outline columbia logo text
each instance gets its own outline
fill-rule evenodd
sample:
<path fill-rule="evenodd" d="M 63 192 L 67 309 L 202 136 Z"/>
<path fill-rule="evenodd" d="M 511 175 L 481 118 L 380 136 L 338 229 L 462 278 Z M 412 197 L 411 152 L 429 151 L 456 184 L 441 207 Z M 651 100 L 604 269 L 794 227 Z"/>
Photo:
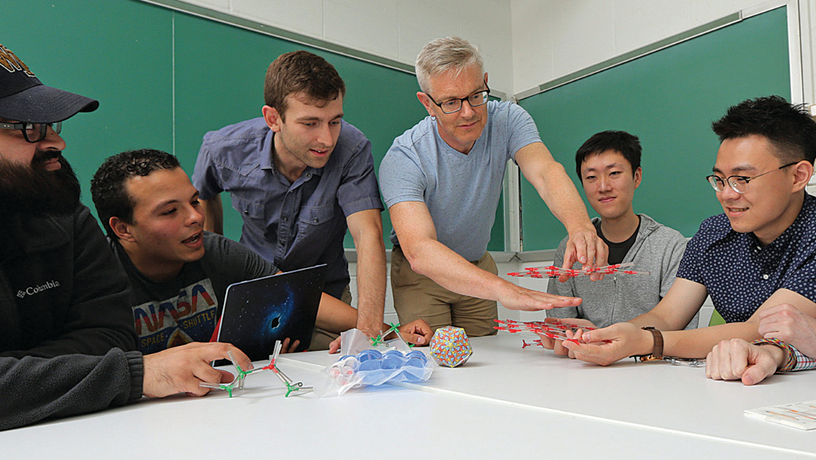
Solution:
<path fill-rule="evenodd" d="M 55 280 L 51 280 L 41 285 L 28 287 L 24 290 L 19 290 L 17 293 L 17 297 L 21 299 L 28 295 L 29 296 L 34 295 L 47 290 L 55 288 L 60 286 L 59 281 Z"/>

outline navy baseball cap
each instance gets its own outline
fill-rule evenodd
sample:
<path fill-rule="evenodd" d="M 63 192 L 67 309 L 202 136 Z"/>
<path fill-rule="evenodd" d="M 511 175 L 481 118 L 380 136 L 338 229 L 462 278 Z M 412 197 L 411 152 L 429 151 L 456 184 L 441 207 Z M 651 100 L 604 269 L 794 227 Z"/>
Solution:
<path fill-rule="evenodd" d="M 98 101 L 76 94 L 43 85 L 30 69 L 11 51 L 0 43 L 0 117 L 21 122 L 48 123 L 60 122 L 69 118 L 79 112 L 91 112 L 97 109 L 99 105 Z"/>

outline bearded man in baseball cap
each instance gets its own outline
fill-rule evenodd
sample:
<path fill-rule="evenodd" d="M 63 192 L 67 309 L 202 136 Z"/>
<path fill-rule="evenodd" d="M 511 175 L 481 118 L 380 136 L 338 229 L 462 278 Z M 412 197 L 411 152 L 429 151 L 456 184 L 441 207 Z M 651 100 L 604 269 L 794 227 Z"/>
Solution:
<path fill-rule="evenodd" d="M 80 184 L 62 153 L 67 144 L 60 136 L 62 122 L 80 112 L 92 112 L 100 104 L 93 99 L 43 85 L 31 69 L 9 49 L 0 44 L 0 395 L 0 430 L 34 423 L 43 419 L 73 415 L 123 405 L 145 396 L 164 396 L 181 392 L 202 395 L 210 391 L 199 383 L 218 383 L 233 377 L 211 367 L 208 362 L 233 354 L 244 369 L 253 367 L 244 353 L 230 345 L 218 343 L 194 343 L 146 356 L 137 351 L 129 281 L 88 208 L 80 203 Z"/>

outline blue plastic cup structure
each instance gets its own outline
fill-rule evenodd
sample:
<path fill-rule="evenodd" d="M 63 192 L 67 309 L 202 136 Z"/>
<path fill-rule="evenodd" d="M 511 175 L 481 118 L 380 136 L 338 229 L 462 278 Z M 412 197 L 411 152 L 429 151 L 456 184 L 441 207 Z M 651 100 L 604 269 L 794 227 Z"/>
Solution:
<path fill-rule="evenodd" d="M 405 362 L 405 358 L 400 355 L 395 354 L 387 355 L 382 359 L 382 369 L 392 370 L 393 369 L 398 369 L 402 368 Z"/>
<path fill-rule="evenodd" d="M 381 369 L 381 360 L 369 359 L 361 362 L 358 368 L 358 372 L 366 372 L 373 371 Z"/>
<path fill-rule="evenodd" d="M 362 378 L 362 383 L 369 385 L 376 385 L 381 383 L 382 375 L 381 360 L 370 358 L 364 361 L 361 361 L 358 371 Z"/>
<path fill-rule="evenodd" d="M 372 349 L 362 350 L 359 354 L 358 352 L 357 358 L 360 363 L 370 360 L 378 360 L 382 358 L 382 354 L 380 351 Z"/>
<path fill-rule="evenodd" d="M 359 368 L 360 363 L 358 359 L 356 357 L 352 356 L 348 356 L 343 359 L 339 360 L 339 362 L 342 362 L 342 366 L 345 367 L 349 368 L 355 371 Z"/>
<path fill-rule="evenodd" d="M 425 372 L 425 362 L 421 359 L 417 357 L 410 357 L 406 362 L 402 372 L 402 377 L 409 382 L 415 383 L 423 381 Z"/>
<path fill-rule="evenodd" d="M 412 350 L 405 356 L 410 359 L 412 358 L 416 358 L 421 360 L 423 364 L 427 363 L 427 357 L 422 351 L 416 350 Z"/>

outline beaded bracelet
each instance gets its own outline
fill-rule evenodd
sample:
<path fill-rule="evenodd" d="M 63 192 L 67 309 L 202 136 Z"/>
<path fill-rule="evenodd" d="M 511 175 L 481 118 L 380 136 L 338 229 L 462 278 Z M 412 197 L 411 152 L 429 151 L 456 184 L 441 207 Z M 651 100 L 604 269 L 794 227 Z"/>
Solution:
<path fill-rule="evenodd" d="M 786 359 L 785 365 L 777 369 L 777 373 L 782 373 L 787 372 L 793 369 L 797 362 L 793 349 L 789 344 L 776 338 L 764 338 L 762 339 L 758 339 L 752 342 L 755 345 L 771 344 L 779 347 L 783 349 L 785 353 Z"/>

